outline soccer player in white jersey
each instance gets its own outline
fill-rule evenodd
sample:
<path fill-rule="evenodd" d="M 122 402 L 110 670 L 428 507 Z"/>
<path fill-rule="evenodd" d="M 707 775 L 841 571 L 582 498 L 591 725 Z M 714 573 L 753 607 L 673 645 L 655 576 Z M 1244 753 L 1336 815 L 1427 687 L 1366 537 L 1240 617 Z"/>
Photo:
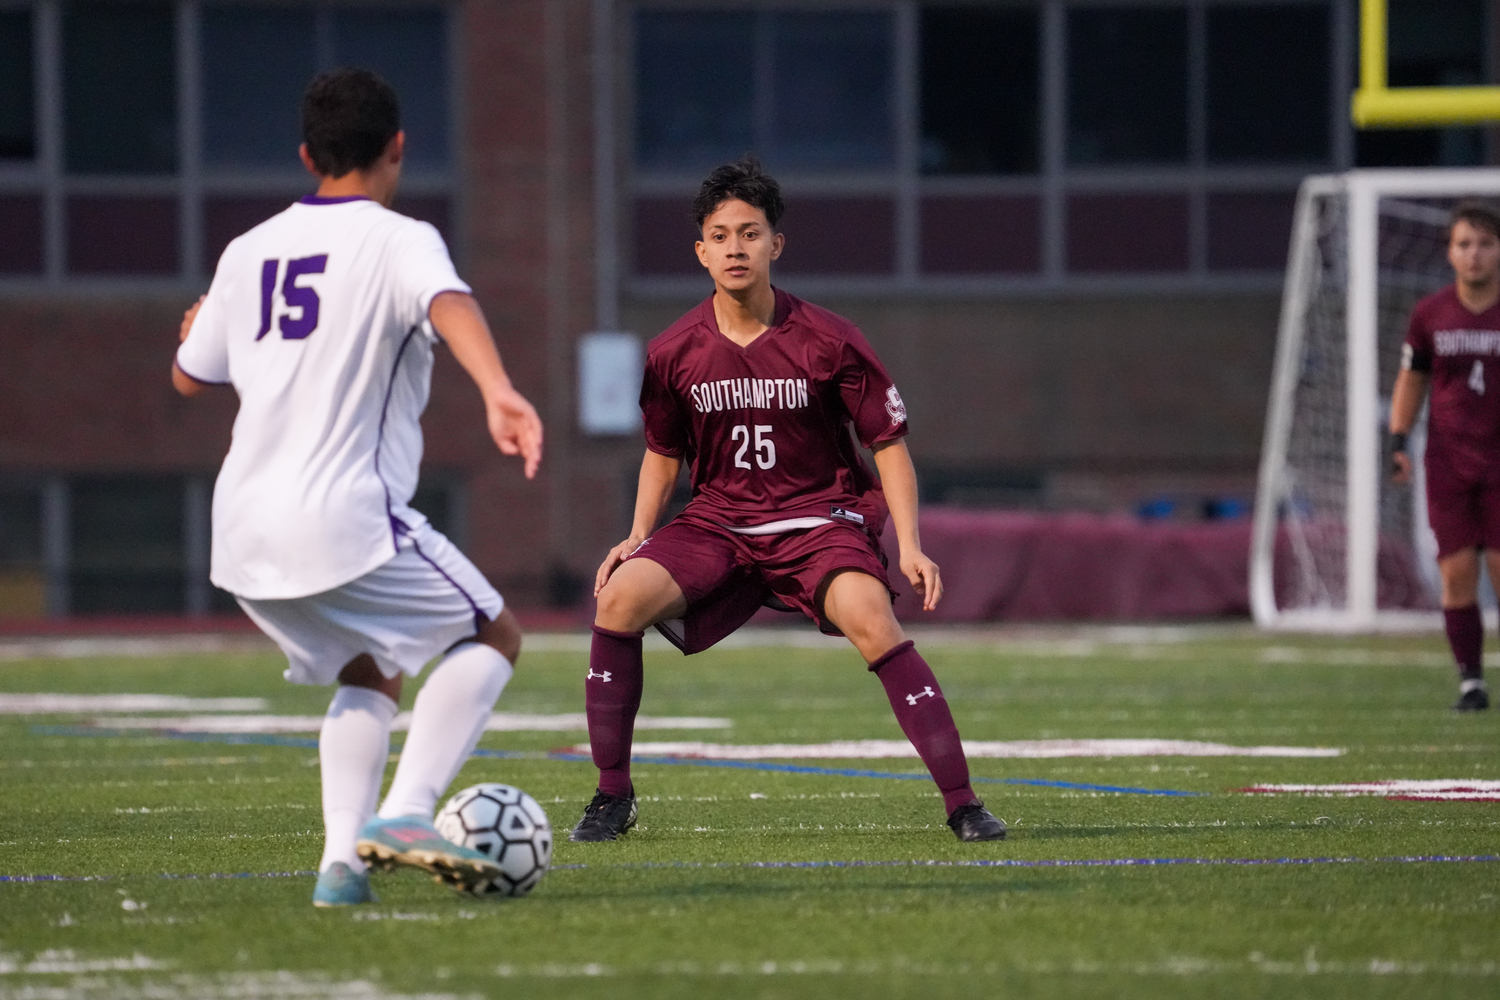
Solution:
<path fill-rule="evenodd" d="M 332 907 L 373 901 L 366 865 L 419 867 L 462 891 L 481 891 L 499 870 L 487 857 L 441 838 L 430 821 L 437 801 L 473 750 L 517 659 L 522 634 L 499 594 L 459 551 L 410 506 L 423 448 L 419 418 L 428 398 L 434 342 L 443 339 L 482 392 L 490 434 L 502 453 L 521 456 L 528 479 L 541 461 L 542 426 L 533 406 L 510 384 L 483 315 L 433 227 L 391 212 L 405 150 L 396 93 L 368 70 L 339 69 L 314 78 L 303 97 L 301 160 L 319 179 L 318 191 L 234 240 L 220 259 L 210 290 L 184 317 L 172 379 L 178 391 L 191 397 L 210 385 L 231 384 L 241 404 L 213 500 L 212 581 L 235 595 L 246 612 L 283 649 L 292 683 L 338 684 L 319 741 L 326 840 L 313 904 Z M 410 730 L 388 795 L 375 812 L 402 681 L 443 655 L 416 698 Z"/>

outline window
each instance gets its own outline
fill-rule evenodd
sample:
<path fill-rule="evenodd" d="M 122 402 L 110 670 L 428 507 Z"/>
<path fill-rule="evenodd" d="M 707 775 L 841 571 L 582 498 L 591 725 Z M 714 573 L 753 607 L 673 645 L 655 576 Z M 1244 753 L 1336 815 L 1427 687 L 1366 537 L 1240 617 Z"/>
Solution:
<path fill-rule="evenodd" d="M 178 477 L 91 477 L 72 482 L 70 521 L 72 564 L 69 581 L 71 610 L 77 613 L 175 612 L 183 609 L 185 589 L 185 511 L 183 481 Z"/>
<path fill-rule="evenodd" d="M 1335 60 L 1353 45 L 1356 22 L 1330 0 L 939 0 L 930 4 L 869 0 L 812 11 L 729 3 L 695 8 L 672 0 L 642 0 L 632 10 L 633 151 L 623 212 L 631 283 L 641 292 L 683 294 L 702 287 L 704 274 L 692 252 L 691 197 L 706 170 L 752 149 L 781 180 L 787 197 L 787 248 L 777 268 L 789 287 L 818 291 L 1015 290 L 1150 283 L 1152 287 L 1276 289 L 1283 268 L 1295 190 L 1307 172 L 1352 167 L 1352 129 L 1335 104 L 1335 91 L 1354 80 Z M 1393 57 L 1416 47 L 1478 51 L 1479 20 L 1418 31 Z M 1432 22 L 1483 0 L 1436 0 Z"/>
<path fill-rule="evenodd" d="M 1122 9 L 1079 7 L 1068 11 L 1068 161 L 1074 165 L 1164 163 L 1185 162 L 1188 154 L 1187 88 L 1187 16 L 1185 8 Z"/>
<path fill-rule="evenodd" d="M 29 160 L 36 156 L 36 130 L 33 46 L 33 19 L 30 10 L 0 9 L 0 163 L 9 160 Z"/>
<path fill-rule="evenodd" d="M 212 167 L 263 167 L 295 170 L 288 153 L 300 144 L 299 106 L 302 89 L 317 70 L 316 14 L 309 8 L 265 7 L 206 7 L 202 14 L 203 31 L 204 161 Z"/>
<path fill-rule="evenodd" d="M 399 210 L 433 223 L 446 233 L 450 220 L 452 117 L 447 7 L 436 5 L 345 6 L 216 0 L 126 3 L 80 0 L 20 5 L 0 7 L 0 255 L 0 281 L 23 288 L 106 281 L 116 290 L 201 287 L 228 241 L 306 194 L 310 181 L 297 159 L 300 94 L 316 71 L 346 64 L 368 66 L 388 79 L 400 95 L 408 144 Z M 61 135 L 61 157 L 41 156 L 40 144 L 46 135 Z M 43 211 L 48 203 L 61 206 L 60 217 Z"/>
<path fill-rule="evenodd" d="M 1330 43 L 1329 9 L 1323 7 L 1301 6 L 1256 7 L 1216 6 L 1207 9 L 1207 156 L 1215 163 L 1320 163 L 1329 159 Z"/>
<path fill-rule="evenodd" d="M 178 162 L 175 12 L 169 5 L 131 4 L 68 4 L 63 15 L 64 128 L 67 170 L 75 174 L 174 174 Z"/>
<path fill-rule="evenodd" d="M 637 162 L 646 167 L 696 173 L 754 148 L 773 170 L 890 166 L 893 160 L 893 18 L 887 12 L 697 12 L 645 10 L 636 19 Z"/>
<path fill-rule="evenodd" d="M 1035 8 L 923 8 L 920 22 L 921 44 L 921 169 L 927 174 L 1032 174 L 1040 167 L 1040 81 L 1039 18 Z"/>

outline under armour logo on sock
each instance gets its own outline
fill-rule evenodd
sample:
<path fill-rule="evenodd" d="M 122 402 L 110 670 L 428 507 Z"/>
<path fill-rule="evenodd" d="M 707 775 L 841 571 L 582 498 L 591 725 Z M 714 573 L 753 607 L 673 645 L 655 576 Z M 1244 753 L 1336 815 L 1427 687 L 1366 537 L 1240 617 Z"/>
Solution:
<path fill-rule="evenodd" d="M 590 668 L 585 680 L 599 678 L 605 683 L 611 682 L 611 672 L 607 671 L 596 673 Z"/>
<path fill-rule="evenodd" d="M 924 686 L 923 691 L 915 694 L 907 694 L 906 699 L 911 706 L 915 706 L 919 698 L 924 697 L 936 697 L 936 694 L 930 686 Z"/>

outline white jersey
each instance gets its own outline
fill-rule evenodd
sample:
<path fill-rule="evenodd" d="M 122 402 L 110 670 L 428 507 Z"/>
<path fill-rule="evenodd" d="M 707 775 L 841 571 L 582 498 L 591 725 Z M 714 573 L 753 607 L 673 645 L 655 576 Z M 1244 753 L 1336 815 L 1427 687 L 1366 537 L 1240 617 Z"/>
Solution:
<path fill-rule="evenodd" d="M 400 548 L 400 534 L 426 520 L 408 506 L 416 485 L 423 444 L 419 420 L 428 398 L 436 335 L 426 316 L 433 297 L 446 290 L 468 292 L 434 227 L 394 213 L 367 199 L 308 197 L 231 242 L 220 259 L 210 290 L 177 357 L 179 368 L 198 381 L 233 384 L 241 400 L 232 442 L 217 481 L 213 501 L 212 582 L 225 590 L 250 599 L 294 599 L 336 588 L 391 560 Z"/>

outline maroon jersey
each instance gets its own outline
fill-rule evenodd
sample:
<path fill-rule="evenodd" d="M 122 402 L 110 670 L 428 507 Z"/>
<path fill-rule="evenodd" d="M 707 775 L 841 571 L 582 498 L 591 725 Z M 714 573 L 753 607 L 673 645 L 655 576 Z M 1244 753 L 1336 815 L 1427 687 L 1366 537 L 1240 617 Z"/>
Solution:
<path fill-rule="evenodd" d="M 1469 454 L 1487 464 L 1500 461 L 1500 304 L 1476 315 L 1463 305 L 1452 285 L 1422 299 L 1413 311 L 1403 350 L 1403 368 L 1430 374 L 1429 445 Z"/>
<path fill-rule="evenodd" d="M 866 448 L 907 434 L 906 409 L 888 374 L 859 330 L 845 319 L 777 289 L 774 324 L 747 347 L 740 347 L 718 330 L 711 296 L 650 343 L 640 399 L 649 450 L 689 462 L 694 496 L 686 512 L 730 527 L 746 527 L 801 517 L 844 517 L 878 531 L 886 512 L 883 495 L 850 438 L 849 424 Z"/>

